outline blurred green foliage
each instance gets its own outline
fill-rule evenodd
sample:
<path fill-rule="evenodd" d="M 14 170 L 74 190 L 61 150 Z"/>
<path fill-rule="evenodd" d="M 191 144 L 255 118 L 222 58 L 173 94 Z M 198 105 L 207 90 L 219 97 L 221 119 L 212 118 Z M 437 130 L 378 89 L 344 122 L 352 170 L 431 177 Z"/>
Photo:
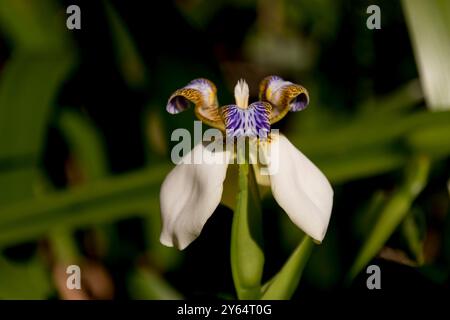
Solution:
<path fill-rule="evenodd" d="M 382 7 L 383 21 L 400 21 L 403 10 L 416 59 L 419 78 L 415 78 L 415 69 L 394 86 L 381 93 L 375 89 L 374 77 L 361 75 L 349 66 L 347 75 L 326 67 L 326 60 L 341 41 L 355 46 L 354 68 L 363 69 L 375 63 L 374 48 L 380 44 L 365 28 L 365 4 L 353 4 L 351 14 L 358 16 L 361 26 L 345 24 L 349 8 L 343 1 L 322 0 L 313 2 L 286 0 L 273 7 L 273 1 L 179 1 L 171 7 L 173 15 L 204 36 L 201 41 L 210 44 L 208 37 L 218 37 L 208 61 L 186 63 L 181 60 L 185 47 L 170 55 L 155 55 L 153 61 L 142 52 L 142 40 L 132 22 L 125 20 L 114 2 L 99 2 L 106 19 L 105 28 L 110 31 L 111 53 L 124 83 L 136 96 L 145 95 L 147 109 L 142 113 L 142 142 L 150 147 L 146 165 L 131 172 L 112 173 L 112 156 L 108 148 L 117 141 L 106 141 L 101 126 L 81 107 L 76 109 L 60 104 L 58 98 L 84 60 L 83 47 L 66 28 L 63 4 L 52 0 L 0 0 L 0 30 L 6 53 L 0 56 L 0 209 L 0 298 L 43 299 L 58 296 L 52 266 L 58 262 L 71 263 L 93 258 L 85 252 L 94 246 L 96 257 L 113 274 L 119 269 L 122 256 L 132 259 L 126 278 L 125 292 L 116 295 L 140 299 L 177 299 L 194 293 L 177 291 L 179 278 L 188 277 L 186 267 L 187 255 L 159 245 L 159 186 L 170 168 L 167 143 L 159 141 L 169 137 L 173 128 L 186 127 L 191 130 L 192 112 L 172 118 L 163 113 L 165 101 L 171 92 L 192 78 L 211 75 L 219 87 L 221 102 L 230 97 L 226 90 L 237 77 L 245 77 L 253 84 L 263 75 L 277 73 L 304 84 L 310 90 L 312 105 L 306 111 L 291 115 L 281 125 L 292 142 L 324 171 L 336 190 L 335 207 L 327 237 L 322 245 L 312 248 L 310 240 L 297 231 L 279 215 L 280 255 L 269 253 L 268 270 L 282 270 L 262 287 L 263 298 L 290 298 L 301 276 L 315 291 L 342 286 L 345 275 L 352 280 L 387 246 L 396 246 L 414 261 L 423 275 L 433 283 L 448 285 L 450 241 L 449 196 L 446 184 L 449 178 L 450 132 L 450 80 L 449 5 L 445 0 L 403 0 L 401 9 L 384 0 Z M 57 128 L 67 146 L 70 161 L 64 164 L 67 183 L 63 188 L 52 183 L 49 170 L 42 167 L 50 128 Z M 144 246 L 132 245 L 122 239 L 119 230 L 120 222 L 139 216 L 144 234 Z M 241 13 L 249 25 L 246 31 L 232 29 L 227 33 L 213 23 L 236 12 Z M 9 250 L 20 251 L 23 243 L 33 243 L 37 248 L 27 258 L 17 261 L 8 256 Z M 280 211 L 266 196 L 262 219 Z M 92 232 L 94 245 L 87 245 L 76 237 L 79 230 Z M 352 31 L 354 43 L 342 40 L 342 30 Z M 257 287 L 266 276 L 261 268 L 258 272 Z M 300 261 L 310 253 L 312 258 L 305 267 Z M 284 266 L 280 257 L 294 251 Z M 350 86 L 343 77 L 355 78 L 356 85 Z M 218 296 L 228 297 L 235 292 L 218 292 Z M 335 75 L 343 84 L 331 81 Z M 341 92 L 359 88 L 358 92 Z M 289 293 L 278 297 L 280 291 Z"/>

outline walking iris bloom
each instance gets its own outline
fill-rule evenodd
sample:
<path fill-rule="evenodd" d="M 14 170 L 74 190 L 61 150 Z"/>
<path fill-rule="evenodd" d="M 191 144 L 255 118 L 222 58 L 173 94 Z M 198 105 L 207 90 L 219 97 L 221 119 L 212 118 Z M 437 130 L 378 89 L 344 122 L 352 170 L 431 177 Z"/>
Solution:
<path fill-rule="evenodd" d="M 281 119 L 290 111 L 295 112 L 305 109 L 310 101 L 306 88 L 274 76 L 269 76 L 262 80 L 259 90 L 259 101 L 248 104 L 249 90 L 247 83 L 241 79 L 237 84 L 234 91 L 235 97 L 235 104 L 219 107 L 217 99 L 215 85 L 207 79 L 196 79 L 172 94 L 166 108 L 169 113 L 176 114 L 188 108 L 190 103 L 194 103 L 196 116 L 205 123 L 224 132 L 227 137 L 247 137 L 258 142 L 266 150 L 268 175 L 273 196 L 292 221 L 296 225 L 316 241 L 321 242 L 325 235 L 331 214 L 333 199 L 333 191 L 327 179 L 320 170 L 293 145 L 289 141 L 284 135 L 271 133 L 270 126 Z M 201 163 L 188 163 L 182 160 L 167 176 L 161 187 L 160 200 L 163 227 L 160 239 L 161 243 L 170 247 L 174 246 L 181 250 L 187 247 L 200 233 L 204 225 L 221 201 L 224 182 L 229 161 L 234 155 L 228 150 L 213 152 L 202 143 L 198 143 L 184 158 L 198 157 L 208 160 Z M 219 158 L 227 161 L 213 161 Z"/>

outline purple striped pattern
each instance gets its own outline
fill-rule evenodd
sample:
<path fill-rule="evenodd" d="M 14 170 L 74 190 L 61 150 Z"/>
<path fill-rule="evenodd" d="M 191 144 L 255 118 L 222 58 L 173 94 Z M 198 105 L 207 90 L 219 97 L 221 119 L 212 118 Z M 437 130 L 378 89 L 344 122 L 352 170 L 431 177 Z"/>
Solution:
<path fill-rule="evenodd" d="M 270 126 L 269 115 L 271 108 L 269 104 L 264 102 L 259 101 L 249 105 L 246 109 L 241 108 L 236 105 L 230 105 L 223 107 L 222 112 L 226 127 L 227 136 L 236 137 L 246 136 L 251 137 L 267 138 L 268 134 L 270 131 Z"/>

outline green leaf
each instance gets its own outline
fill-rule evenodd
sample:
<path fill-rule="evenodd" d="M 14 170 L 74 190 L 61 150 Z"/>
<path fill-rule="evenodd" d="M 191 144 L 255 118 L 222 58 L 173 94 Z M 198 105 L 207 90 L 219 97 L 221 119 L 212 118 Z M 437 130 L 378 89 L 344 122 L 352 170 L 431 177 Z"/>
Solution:
<path fill-rule="evenodd" d="M 98 132 L 90 122 L 80 114 L 73 111 L 65 110 L 61 114 L 58 120 L 58 124 L 71 150 L 83 169 L 83 173 L 87 178 L 90 181 L 105 177 L 108 173 L 108 162 L 106 156 L 105 147 L 103 142 L 100 137 Z"/>
<path fill-rule="evenodd" d="M 414 150 L 420 153 L 428 154 L 429 155 L 436 159 L 447 157 L 450 153 L 450 143 L 441 143 L 444 141 L 450 141 L 450 121 L 446 124 L 437 124 L 434 126 L 426 127 L 420 130 L 416 130 L 409 135 L 406 140 L 407 144 Z"/>
<path fill-rule="evenodd" d="M 266 300 L 281 300 L 290 299 L 294 293 L 299 283 L 304 269 L 312 251 L 313 246 L 313 242 L 311 238 L 305 235 L 302 241 L 295 250 L 279 272 L 265 285 L 263 290 L 264 292 L 261 299 Z"/>
<path fill-rule="evenodd" d="M 130 295 L 132 299 L 145 300 L 180 300 L 184 297 L 173 288 L 159 275 L 154 271 L 147 268 L 139 267 L 130 274 L 127 282 Z"/>
<path fill-rule="evenodd" d="M 412 213 L 407 215 L 401 225 L 401 234 L 406 243 L 410 252 L 413 256 L 415 261 L 419 265 L 423 265 L 424 261 L 424 253 L 423 249 L 425 236 L 425 220 L 424 213 L 416 208 Z"/>
<path fill-rule="evenodd" d="M 363 239 L 370 231 L 375 224 L 382 210 L 385 205 L 387 200 L 387 196 L 385 192 L 379 190 L 374 192 L 371 198 L 368 203 L 364 207 L 357 215 L 353 221 L 354 227 L 353 229 L 355 234 L 359 239 Z"/>
<path fill-rule="evenodd" d="M 106 10 L 106 14 L 109 21 L 112 33 L 112 37 L 115 48 L 114 52 L 118 66 L 125 80 L 130 87 L 138 89 L 144 86 L 146 81 L 146 68 L 134 42 L 124 22 L 109 1 L 103 1 Z"/>
<path fill-rule="evenodd" d="M 74 62 L 74 58 L 70 53 L 64 54 L 44 55 L 40 56 L 26 52 L 15 52 L 12 57 L 7 63 L 1 75 L 0 82 L 0 203 L 16 201 L 33 194 L 33 183 L 37 176 L 37 167 L 42 148 L 53 101 L 61 83 L 67 75 Z"/>
<path fill-rule="evenodd" d="M 449 135 L 450 111 L 443 111 L 436 113 L 425 110 L 406 114 L 377 115 L 352 118 L 345 121 L 345 125 L 330 129 L 325 128 L 320 131 L 306 131 L 290 137 L 292 142 L 315 163 L 316 163 L 332 182 L 337 183 L 373 176 L 398 169 L 405 166 L 412 152 L 429 154 L 435 158 L 442 158 L 450 155 L 450 148 L 439 144 Z M 406 148 L 398 148 L 403 144 Z"/>
<path fill-rule="evenodd" d="M 16 300 L 19 299 L 47 299 L 49 296 L 52 290 L 51 282 L 43 262 L 36 257 L 26 263 L 12 262 L 1 256 L 0 257 L 0 299 Z"/>
<path fill-rule="evenodd" d="M 55 228 L 54 230 L 50 231 L 48 235 L 49 239 L 49 243 L 53 254 L 55 258 L 59 261 L 57 262 L 65 265 L 78 264 L 80 260 L 80 253 L 73 235 L 73 232 L 64 228 Z"/>
<path fill-rule="evenodd" d="M 446 111 L 438 113 L 432 113 L 425 110 L 404 115 L 398 114 L 386 117 L 382 114 L 378 116 L 375 114 L 371 117 L 364 116 L 364 119 L 357 118 L 350 118 L 345 121 L 343 125 L 333 130 L 328 130 L 324 128 L 319 132 L 305 132 L 292 138 L 292 142 L 300 147 L 304 153 L 313 157 L 321 157 L 341 155 L 346 153 L 350 153 L 354 154 L 361 150 L 365 152 L 368 148 L 372 149 L 376 146 L 380 147 L 385 146 L 392 146 L 393 142 L 401 140 L 404 136 L 413 132 L 436 126 L 446 126 L 450 121 L 450 112 Z"/>
<path fill-rule="evenodd" d="M 361 179 L 369 176 L 373 176 L 381 173 L 401 168 L 407 162 L 407 154 L 401 150 L 394 150 L 391 148 L 380 148 L 372 147 L 364 150 L 360 150 L 330 157 L 321 157 L 314 160 L 314 162 L 322 170 L 329 180 L 335 183 L 342 183 L 346 181 Z"/>
<path fill-rule="evenodd" d="M 54 52 L 63 49 L 69 49 L 70 43 L 68 32 L 64 18 L 63 9 L 58 6 L 56 1 L 52 0 L 42 0 L 38 1 L 22 0 L 0 0 L 0 28 L 17 49 L 35 52 Z"/>
<path fill-rule="evenodd" d="M 415 0 L 403 0 L 402 2 L 407 24 L 410 34 L 419 71 L 420 77 L 428 107 L 433 110 L 439 110 L 450 109 L 450 37 L 450 4 L 448 0 L 435 0 L 431 1 Z"/>
<path fill-rule="evenodd" d="M 9 245 L 41 236 L 54 227 L 75 228 L 94 225 L 100 223 L 112 221 L 116 219 L 134 216 L 145 216 L 151 207 L 153 212 L 159 212 L 159 200 L 157 195 L 162 181 L 169 169 L 167 165 L 161 165 L 116 177 L 104 179 L 65 191 L 54 192 L 18 203 L 0 207 L 0 246 Z"/>
<path fill-rule="evenodd" d="M 367 101 L 360 105 L 361 113 L 359 116 L 369 118 L 374 116 L 374 114 L 382 114 L 383 117 L 389 117 L 393 113 L 401 113 L 409 110 L 423 100 L 423 94 L 421 89 L 419 79 L 414 79 L 402 85 L 393 91 L 383 96 L 371 98 Z"/>
<path fill-rule="evenodd" d="M 232 226 L 231 245 L 231 262 L 233 278 L 238 297 L 240 299 L 258 299 L 260 295 L 261 281 L 263 271 L 264 259 L 264 255 L 261 246 L 262 231 L 261 230 L 261 210 L 257 187 L 253 171 L 249 164 L 239 164 L 239 188 L 236 207 L 234 214 Z"/>
<path fill-rule="evenodd" d="M 348 281 L 352 280 L 364 267 L 380 250 L 408 213 L 413 202 L 417 196 L 425 186 L 428 176 L 430 165 L 430 160 L 424 156 L 418 156 L 412 160 L 407 168 L 403 185 L 396 191 L 392 195 L 386 202 L 362 247 L 357 256 L 347 276 Z"/>

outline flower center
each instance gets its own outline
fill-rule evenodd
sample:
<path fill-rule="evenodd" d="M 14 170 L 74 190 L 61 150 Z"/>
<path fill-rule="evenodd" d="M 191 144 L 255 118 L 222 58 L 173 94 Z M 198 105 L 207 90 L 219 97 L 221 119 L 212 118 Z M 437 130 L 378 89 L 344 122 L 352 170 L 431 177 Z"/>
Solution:
<path fill-rule="evenodd" d="M 266 139 L 270 131 L 270 123 L 269 119 L 270 105 L 263 102 L 256 102 L 251 104 L 247 108 L 243 109 L 237 105 L 229 105 L 223 108 L 222 114 L 224 119 L 227 136 L 234 137 L 256 137 Z"/>
<path fill-rule="evenodd" d="M 267 138 L 270 130 L 270 123 L 269 116 L 272 108 L 270 104 L 271 103 L 259 101 L 248 105 L 249 95 L 249 88 L 245 80 L 240 79 L 234 89 L 236 104 L 234 105 L 229 105 L 222 108 L 222 115 L 224 122 L 227 136 L 239 138 L 240 137 L 248 137 Z"/>

